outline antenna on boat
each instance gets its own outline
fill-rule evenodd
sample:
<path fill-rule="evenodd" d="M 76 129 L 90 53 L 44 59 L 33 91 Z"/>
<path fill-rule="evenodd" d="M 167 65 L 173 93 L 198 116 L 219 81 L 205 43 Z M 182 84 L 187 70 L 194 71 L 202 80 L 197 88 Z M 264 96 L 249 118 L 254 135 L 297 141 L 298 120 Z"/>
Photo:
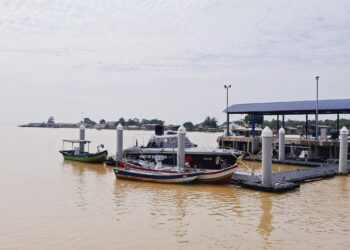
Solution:
<path fill-rule="evenodd" d="M 104 148 L 104 144 L 100 144 L 102 145 L 98 145 L 97 148 L 97 152 L 100 152 L 100 148 L 104 149 L 102 148 Z"/>

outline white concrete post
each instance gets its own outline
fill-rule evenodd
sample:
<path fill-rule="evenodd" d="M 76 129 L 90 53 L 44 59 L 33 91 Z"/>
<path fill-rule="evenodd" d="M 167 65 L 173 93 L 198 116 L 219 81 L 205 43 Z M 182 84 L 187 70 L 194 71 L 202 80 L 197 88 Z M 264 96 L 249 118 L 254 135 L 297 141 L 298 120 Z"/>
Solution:
<path fill-rule="evenodd" d="M 79 139 L 81 140 L 85 140 L 85 128 L 84 124 L 81 124 L 79 131 L 80 129 L 80 135 Z M 80 152 L 84 152 L 85 150 L 85 143 L 80 142 L 79 145 L 79 150 Z"/>
<path fill-rule="evenodd" d="M 273 135 L 271 130 L 269 127 L 265 127 L 262 132 L 262 180 L 262 184 L 264 185 L 271 186 L 272 184 L 272 141 Z"/>
<path fill-rule="evenodd" d="M 185 164 L 185 144 L 186 130 L 184 126 L 180 126 L 178 130 L 178 145 L 177 160 L 177 164 L 179 169 L 179 173 L 181 168 L 184 168 Z"/>
<path fill-rule="evenodd" d="M 123 126 L 120 124 L 118 124 L 117 128 L 116 126 L 117 134 L 117 145 L 116 160 L 117 162 L 122 161 L 123 157 Z"/>
<path fill-rule="evenodd" d="M 285 159 L 285 130 L 282 126 L 279 130 L 279 159 L 280 161 L 284 161 Z"/>
<path fill-rule="evenodd" d="M 343 127 L 340 131 L 339 139 L 340 143 L 339 158 L 339 173 L 342 174 L 346 174 L 348 173 L 347 168 L 347 162 L 348 156 L 347 158 L 348 152 L 348 140 L 349 130 L 345 127 Z"/>

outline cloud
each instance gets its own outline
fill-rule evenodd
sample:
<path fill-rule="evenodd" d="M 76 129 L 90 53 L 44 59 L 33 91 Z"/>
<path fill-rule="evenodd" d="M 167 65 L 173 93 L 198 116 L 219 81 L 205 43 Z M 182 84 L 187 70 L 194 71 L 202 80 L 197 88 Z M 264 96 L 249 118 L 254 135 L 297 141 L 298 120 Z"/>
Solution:
<path fill-rule="evenodd" d="M 48 85 L 46 91 L 60 88 L 60 92 L 45 93 L 53 99 L 80 83 L 93 87 L 97 83 L 101 91 L 111 89 L 112 82 L 122 82 L 126 85 L 139 82 L 151 89 L 155 86 L 163 85 L 170 86 L 177 84 L 186 86 L 186 93 L 176 92 L 173 100 L 184 100 L 179 104 L 184 110 L 194 102 L 204 102 L 194 94 L 205 96 L 207 101 L 200 112 L 217 110 L 221 114 L 223 103 L 215 101 L 220 96 L 222 89 L 221 83 L 229 81 L 239 82 L 240 86 L 236 88 L 235 101 L 249 102 L 255 98 L 270 99 L 275 97 L 268 91 L 257 91 L 261 84 L 267 84 L 266 89 L 276 89 L 282 77 L 288 93 L 278 93 L 279 98 L 307 98 L 313 87 L 304 83 L 316 73 L 321 75 L 321 79 L 329 79 L 335 87 L 343 85 L 350 66 L 350 46 L 348 42 L 350 37 L 350 3 L 344 0 L 327 1 L 323 0 L 297 1 L 280 0 L 246 1 L 180 0 L 176 1 L 108 0 L 101 1 L 87 0 L 82 1 L 70 0 L 30 1 L 22 0 L 0 1 L 0 48 L 1 84 L 8 86 L 12 85 L 30 91 L 36 86 Z M 350 86 L 344 86 L 345 90 L 338 91 L 327 85 L 325 92 L 333 94 L 329 98 L 341 96 L 350 91 Z M 138 106 L 148 109 L 158 105 L 151 101 Z M 96 88 L 86 88 L 83 93 L 92 96 L 96 93 Z M 130 89 L 120 89 L 123 96 L 133 95 Z M 4 104 L 11 101 L 10 94 L 2 94 Z M 165 89 L 157 88 L 158 95 L 162 95 Z M 203 90 L 211 93 L 197 91 L 199 84 Z M 293 88 L 298 94 L 292 97 Z M 300 94 L 298 89 L 306 89 Z M 257 96 L 250 94 L 260 92 Z M 9 115 L 0 113 L 4 117 Z"/>

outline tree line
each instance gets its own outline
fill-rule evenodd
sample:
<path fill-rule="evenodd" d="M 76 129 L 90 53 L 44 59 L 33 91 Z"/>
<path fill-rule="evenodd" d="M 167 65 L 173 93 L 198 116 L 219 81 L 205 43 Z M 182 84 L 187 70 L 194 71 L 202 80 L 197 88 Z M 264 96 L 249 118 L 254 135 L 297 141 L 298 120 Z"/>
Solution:
<path fill-rule="evenodd" d="M 139 118 L 127 119 L 122 117 L 111 122 L 125 126 L 135 126 L 140 127 L 146 125 L 164 125 L 165 121 L 156 118 L 152 119 L 137 119 Z M 219 124 L 218 120 L 214 117 L 207 116 L 201 123 L 194 124 L 193 122 L 189 121 L 184 122 L 183 125 L 188 131 L 215 129 L 219 129 Z M 271 121 L 265 120 L 263 115 L 256 115 L 255 120 L 256 124 L 262 125 L 263 127 L 268 126 L 272 129 L 277 129 L 277 119 L 272 119 Z M 285 128 L 290 127 L 295 128 L 298 126 L 306 126 L 306 121 L 294 120 L 289 119 L 285 121 Z M 83 121 L 86 124 L 91 126 L 100 125 L 105 125 L 108 123 L 105 119 L 101 119 L 98 123 L 88 118 L 84 118 Z M 337 128 L 337 121 L 335 120 L 325 119 L 327 120 L 319 120 L 319 125 L 324 125 L 329 126 L 333 128 Z M 344 126 L 350 128 L 350 120 L 343 118 L 339 120 L 339 126 L 340 128 Z M 252 124 L 253 119 L 252 115 L 246 115 L 243 120 L 244 123 L 248 125 Z M 316 123 L 314 120 L 308 120 L 309 127 L 310 126 Z M 282 125 L 282 121 L 280 119 L 279 123 L 280 127 Z M 222 124 L 223 126 L 226 122 Z M 232 121 L 234 123 L 236 122 Z"/>
<path fill-rule="evenodd" d="M 114 121 L 107 121 L 104 119 L 100 119 L 98 123 L 94 121 L 89 118 L 85 118 L 83 119 L 83 123 L 89 126 L 95 126 L 97 125 L 104 126 L 108 123 L 111 123 L 120 124 L 123 126 L 135 126 L 140 127 L 146 125 L 164 125 L 165 121 L 154 118 L 155 119 L 137 119 L 139 118 L 127 119 L 123 117 L 119 118 Z M 186 129 L 190 131 L 204 129 L 213 128 L 211 129 L 216 129 L 219 127 L 217 119 L 214 117 L 207 116 L 202 123 L 195 124 L 190 121 L 186 121 L 183 125 Z"/>

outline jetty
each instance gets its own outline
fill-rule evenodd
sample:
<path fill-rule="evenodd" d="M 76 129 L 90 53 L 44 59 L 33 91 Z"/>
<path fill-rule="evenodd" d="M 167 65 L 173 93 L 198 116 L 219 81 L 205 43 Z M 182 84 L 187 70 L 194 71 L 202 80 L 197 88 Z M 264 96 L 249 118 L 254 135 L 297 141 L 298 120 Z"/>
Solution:
<path fill-rule="evenodd" d="M 272 181 L 273 185 L 262 185 L 260 176 L 243 174 L 236 173 L 230 180 L 230 184 L 237 185 L 245 188 L 263 191 L 271 192 L 275 192 L 279 193 L 293 190 L 300 187 L 300 184 L 305 182 L 316 181 L 329 178 L 334 177 L 338 174 L 338 165 L 333 163 L 322 166 L 305 169 L 294 170 L 282 172 L 274 173 L 272 175 Z M 347 166 L 347 171 L 350 172 L 350 163 Z"/>
<path fill-rule="evenodd" d="M 284 192 L 293 190 L 300 187 L 300 183 L 324 179 L 336 176 L 337 175 L 347 175 L 350 171 L 350 164 L 348 164 L 348 143 L 349 131 L 344 127 L 340 130 L 339 141 L 339 157 L 338 164 L 332 163 L 320 164 L 318 167 L 313 164 L 300 163 L 299 166 L 312 166 L 312 168 L 289 171 L 276 173 L 272 173 L 272 148 L 273 134 L 269 127 L 265 127 L 261 134 L 262 142 L 262 155 L 261 159 L 262 167 L 262 176 L 243 174 L 236 173 L 231 179 L 229 183 L 251 189 L 270 192 Z M 285 132 L 283 128 L 280 128 L 279 133 L 279 143 L 281 146 L 279 152 L 279 164 L 288 163 L 293 163 L 290 161 L 285 159 Z"/>
<path fill-rule="evenodd" d="M 249 152 L 254 154 L 261 151 L 262 145 L 262 138 L 258 134 L 256 128 L 257 127 L 256 120 L 256 116 L 276 116 L 277 130 L 281 128 L 285 128 L 285 117 L 289 115 L 305 115 L 305 130 L 303 135 L 291 137 L 286 136 L 285 141 L 286 155 L 291 158 L 299 157 L 299 148 L 305 148 L 308 152 L 308 158 L 315 158 L 319 157 L 332 158 L 336 158 L 339 154 L 339 142 L 338 138 L 340 129 L 339 124 L 340 114 L 350 114 L 350 99 L 333 99 L 329 100 L 320 100 L 317 102 L 314 100 L 302 101 L 259 103 L 235 104 L 228 107 L 224 112 L 226 112 L 229 120 L 229 115 L 234 114 L 247 114 L 252 116 L 251 131 L 247 136 L 230 135 L 230 131 L 226 131 L 226 135 L 218 137 L 218 146 L 225 148 L 232 148 Z M 317 124 L 309 124 L 309 116 L 314 114 L 317 119 L 318 115 L 336 115 L 336 123 L 335 134 L 329 135 L 328 129 Z M 279 144 L 278 134 L 273 136 L 273 144 L 278 150 Z M 313 131 L 309 128 L 314 127 Z"/>

